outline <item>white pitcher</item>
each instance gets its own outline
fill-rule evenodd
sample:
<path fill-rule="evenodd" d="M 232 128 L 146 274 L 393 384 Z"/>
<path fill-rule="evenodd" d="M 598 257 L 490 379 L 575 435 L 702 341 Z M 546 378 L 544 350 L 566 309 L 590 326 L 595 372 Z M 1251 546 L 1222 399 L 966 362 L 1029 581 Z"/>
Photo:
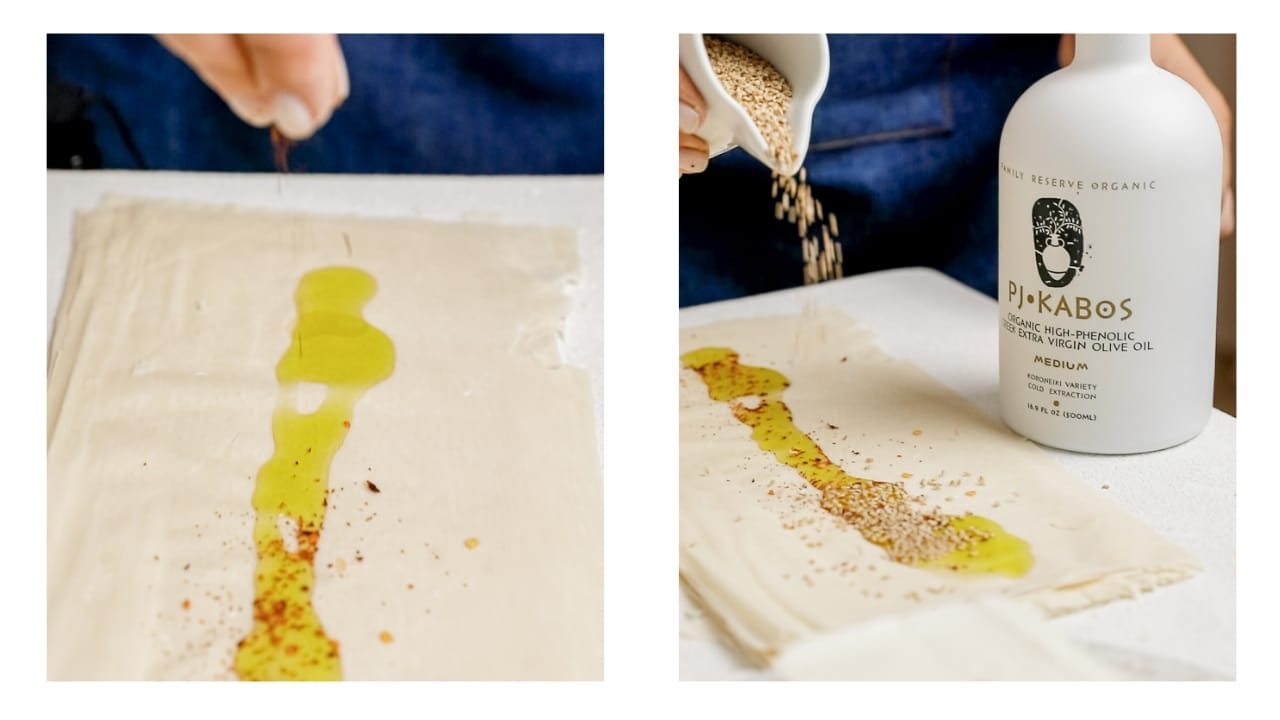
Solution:
<path fill-rule="evenodd" d="M 709 143 L 711 158 L 739 146 L 762 163 L 783 175 L 792 175 L 802 166 L 808 147 L 814 107 L 825 89 L 829 72 L 829 49 L 826 34 L 747 34 L 718 36 L 748 48 L 772 64 L 791 85 L 793 97 L 788 117 L 796 159 L 793 167 L 779 167 L 764 138 L 743 107 L 728 94 L 716 77 L 707 55 L 702 34 L 681 34 L 680 39 L 680 64 L 706 101 L 707 111 L 697 135 Z"/>

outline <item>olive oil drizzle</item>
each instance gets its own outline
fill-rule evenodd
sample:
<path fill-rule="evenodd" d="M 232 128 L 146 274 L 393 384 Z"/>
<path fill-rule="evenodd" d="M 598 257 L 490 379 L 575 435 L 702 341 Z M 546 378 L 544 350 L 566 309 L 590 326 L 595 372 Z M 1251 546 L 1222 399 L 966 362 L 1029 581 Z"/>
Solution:
<path fill-rule="evenodd" d="M 295 296 L 297 319 L 290 346 L 275 369 L 281 392 L 271 420 L 275 452 L 259 471 L 252 501 L 256 514 L 254 537 L 258 558 L 254 581 L 254 616 L 252 632 L 238 644 L 233 666 L 239 678 L 247 680 L 340 680 L 339 643 L 328 637 L 311 602 L 315 583 L 314 561 L 326 512 L 330 463 L 349 432 L 354 406 L 366 390 L 389 377 L 394 367 L 394 348 L 388 336 L 365 320 L 360 311 L 377 290 L 373 277 L 354 267 L 330 267 L 309 272 L 301 278 Z M 324 399 L 314 413 L 296 410 L 301 382 L 324 385 Z"/>
<path fill-rule="evenodd" d="M 791 384 L 787 378 L 773 369 L 739 364 L 739 354 L 730 348 L 706 347 L 683 354 L 682 365 L 696 372 L 704 381 L 711 399 L 729 403 L 733 416 L 751 429 L 755 444 L 804 477 L 810 485 L 822 492 L 822 508 L 849 521 L 868 541 L 884 548 L 894 561 L 912 566 L 941 569 L 959 573 L 991 573 L 1020 578 L 1028 572 L 1033 562 L 1028 544 L 988 518 L 970 514 L 959 516 L 924 511 L 915 505 L 901 484 L 852 476 L 830 460 L 816 442 L 795 425 L 790 409 L 781 399 L 782 392 Z M 753 407 L 742 401 L 747 398 L 759 399 Z"/>

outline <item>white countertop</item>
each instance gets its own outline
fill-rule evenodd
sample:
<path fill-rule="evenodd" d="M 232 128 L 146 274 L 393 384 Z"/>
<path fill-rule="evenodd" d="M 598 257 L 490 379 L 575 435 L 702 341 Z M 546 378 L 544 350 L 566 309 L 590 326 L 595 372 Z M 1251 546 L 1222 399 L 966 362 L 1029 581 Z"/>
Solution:
<path fill-rule="evenodd" d="M 1178 447 L 1152 453 L 1127 456 L 1084 455 L 1049 449 L 1050 455 L 1085 484 L 1110 498 L 1157 532 L 1197 555 L 1206 570 L 1194 578 L 1156 591 L 1056 619 L 1051 624 L 1085 650 L 1135 677 L 1171 679 L 1227 679 L 1236 677 L 1236 420 L 1214 409 L 1208 427 L 1198 437 Z M 997 309 L 995 301 L 929 269 L 903 269 L 863 275 L 824 284 L 683 309 L 680 326 L 691 327 L 729 319 L 797 313 L 807 306 L 838 307 L 871 329 L 886 353 L 911 361 L 994 417 L 998 417 Z M 750 666 L 713 636 L 696 607 L 681 589 L 680 675 L 682 679 L 765 679 L 770 675 Z"/>
<path fill-rule="evenodd" d="M 572 305 L 566 323 L 563 349 L 566 363 L 586 369 L 591 375 L 598 443 L 603 439 L 603 178 L 599 176 L 372 176 L 103 171 L 47 171 L 48 329 L 50 335 L 70 259 L 74 211 L 94 208 L 104 194 L 188 200 L 208 204 L 232 204 L 263 209 L 383 217 L 406 217 L 432 220 L 570 226 L 578 230 L 581 283 L 572 290 Z"/>

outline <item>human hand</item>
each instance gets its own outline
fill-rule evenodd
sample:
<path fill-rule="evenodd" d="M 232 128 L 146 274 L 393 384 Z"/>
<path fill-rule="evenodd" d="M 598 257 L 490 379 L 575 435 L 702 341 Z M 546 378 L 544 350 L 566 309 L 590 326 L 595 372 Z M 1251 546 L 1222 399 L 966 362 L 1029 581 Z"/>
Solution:
<path fill-rule="evenodd" d="M 1151 53 L 1153 62 L 1158 66 L 1176 75 L 1194 87 L 1206 101 L 1217 121 L 1223 144 L 1223 173 L 1220 227 L 1220 238 L 1224 238 L 1234 232 L 1235 226 L 1234 192 L 1231 184 L 1232 170 L 1232 143 L 1233 119 L 1230 107 L 1222 93 L 1213 82 L 1178 35 L 1170 34 L 1152 34 L 1151 39 Z M 1069 64 L 1074 56 L 1075 35 L 1063 35 L 1059 51 L 1059 60 L 1062 65 Z"/>
<path fill-rule="evenodd" d="M 679 73 L 680 77 L 679 96 L 680 103 L 679 148 L 679 165 L 680 175 L 701 172 L 706 169 L 709 158 L 709 147 L 706 141 L 694 134 L 699 128 L 706 113 L 705 101 L 681 66 Z"/>
<path fill-rule="evenodd" d="M 191 67 L 228 105 L 245 122 L 258 127 L 274 126 L 285 136 L 294 140 L 306 139 L 323 126 L 349 93 L 349 80 L 345 61 L 336 35 L 314 35 L 217 34 L 211 35 L 158 35 L 157 40 Z"/>

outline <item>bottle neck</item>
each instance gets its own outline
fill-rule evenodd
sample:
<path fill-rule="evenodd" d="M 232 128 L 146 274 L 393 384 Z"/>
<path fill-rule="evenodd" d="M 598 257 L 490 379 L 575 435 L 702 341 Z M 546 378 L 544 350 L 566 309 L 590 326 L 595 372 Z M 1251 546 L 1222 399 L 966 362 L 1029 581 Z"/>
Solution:
<path fill-rule="evenodd" d="M 1126 64 L 1151 63 L 1151 36 L 1147 34 L 1078 34 L 1075 41 L 1075 53 L 1072 66 L 1081 66 L 1104 63 L 1113 64 L 1122 63 Z"/>

